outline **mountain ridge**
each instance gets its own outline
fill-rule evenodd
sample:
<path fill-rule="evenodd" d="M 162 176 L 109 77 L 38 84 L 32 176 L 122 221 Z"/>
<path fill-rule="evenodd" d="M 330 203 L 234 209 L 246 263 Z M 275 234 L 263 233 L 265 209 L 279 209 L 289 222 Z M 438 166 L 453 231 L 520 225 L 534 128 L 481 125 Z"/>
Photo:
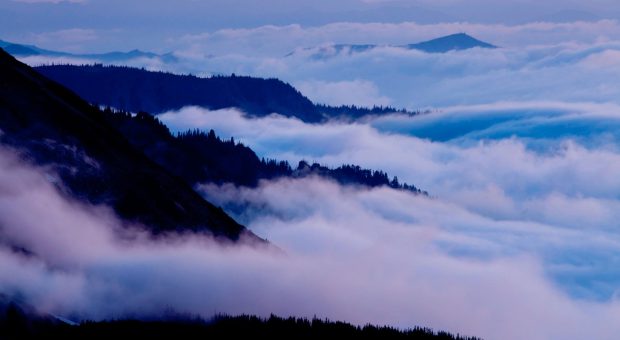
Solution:
<path fill-rule="evenodd" d="M 139 58 L 159 58 L 166 62 L 174 62 L 178 61 L 177 57 L 172 53 L 156 54 L 158 53 L 143 51 L 138 49 L 134 49 L 126 52 L 118 51 L 99 53 L 73 53 L 51 50 L 43 49 L 33 45 L 21 44 L 0 40 L 0 48 L 4 49 L 6 52 L 16 57 L 46 56 L 51 57 L 67 57 L 79 59 L 91 60 L 93 59 L 100 62 L 121 62 Z"/>
<path fill-rule="evenodd" d="M 477 39 L 465 33 L 457 33 L 421 42 L 403 45 L 356 44 L 330 44 L 319 47 L 314 47 L 304 48 L 291 52 L 285 56 L 289 57 L 294 55 L 298 52 L 315 52 L 310 55 L 314 59 L 322 59 L 331 57 L 342 54 L 352 55 L 353 54 L 366 52 L 380 47 L 397 48 L 421 51 L 427 53 L 445 53 L 453 51 L 460 51 L 475 48 L 495 49 L 497 46 L 491 44 Z"/>
<path fill-rule="evenodd" d="M 274 180 L 282 178 L 300 178 L 314 176 L 334 181 L 342 185 L 355 185 L 370 188 L 385 186 L 395 189 L 409 191 L 416 194 L 428 194 L 413 185 L 399 182 L 397 178 L 390 179 L 386 173 L 380 170 L 364 169 L 358 166 L 346 164 L 336 168 L 329 168 L 316 163 L 310 164 L 302 159 L 294 169 L 288 162 L 269 159 L 260 159 L 252 149 L 231 139 L 225 140 L 220 139 L 213 130 L 207 133 L 196 130 L 183 132 L 174 136 L 158 118 L 143 112 L 133 115 L 126 112 L 115 111 L 108 108 L 103 110 L 109 122 L 128 139 L 133 146 L 140 150 L 151 159 L 192 186 L 208 183 L 222 184 L 231 183 L 236 186 L 257 187 L 261 180 Z"/>
<path fill-rule="evenodd" d="M 91 103 L 136 113 L 141 111 L 157 114 L 180 109 L 187 106 L 198 106 L 212 110 L 231 108 L 238 108 L 250 117 L 264 117 L 274 112 L 287 117 L 294 117 L 308 123 L 317 123 L 332 119 L 356 119 L 369 115 L 377 115 L 391 113 L 415 114 L 420 113 L 387 107 L 364 108 L 353 106 L 344 106 L 334 107 L 313 103 L 298 90 L 289 84 L 275 78 L 260 78 L 232 75 L 203 78 L 192 75 L 182 75 L 163 72 L 157 72 L 122 66 L 98 65 L 51 65 L 34 67 L 37 71 L 71 89 Z"/>
<path fill-rule="evenodd" d="M 176 231 L 208 232 L 216 236 L 235 241 L 246 235 L 253 239 L 259 239 L 216 206 L 208 202 L 182 180 L 171 174 L 132 146 L 120 133 L 106 122 L 103 112 L 89 104 L 61 85 L 46 78 L 0 49 L 0 128 L 3 132 L 0 136 L 0 144 L 18 151 L 24 160 L 36 166 L 51 167 L 68 190 L 64 194 L 73 199 L 95 205 L 105 205 L 111 207 L 117 215 L 130 225 L 136 223 L 146 226 L 153 233 Z"/>

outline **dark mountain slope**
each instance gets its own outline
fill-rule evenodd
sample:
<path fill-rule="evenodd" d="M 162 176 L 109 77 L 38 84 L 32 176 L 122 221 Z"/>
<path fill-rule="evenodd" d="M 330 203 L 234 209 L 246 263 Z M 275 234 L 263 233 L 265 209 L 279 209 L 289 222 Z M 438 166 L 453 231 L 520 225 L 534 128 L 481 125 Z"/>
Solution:
<path fill-rule="evenodd" d="M 113 208 L 119 216 L 126 220 L 141 223 L 153 228 L 154 232 L 173 230 L 188 230 L 210 231 L 234 240 L 247 231 L 244 227 L 238 224 L 220 209 L 207 202 L 182 180 L 170 174 L 133 147 L 118 131 L 108 124 L 102 112 L 85 102 L 71 91 L 52 81 L 0 50 L 0 143 L 17 149 L 31 162 L 37 165 L 50 167 L 60 176 L 60 186 L 67 195 L 94 204 L 104 204 Z"/>
<path fill-rule="evenodd" d="M 133 146 L 142 151 L 153 160 L 193 186 L 202 183 L 233 183 L 240 186 L 255 187 L 261 179 L 272 179 L 286 177 L 304 177 L 314 175 L 334 180 L 343 185 L 357 185 L 369 187 L 387 186 L 396 189 L 403 189 L 418 193 L 424 193 L 414 186 L 399 183 L 397 179 L 390 180 L 387 174 L 381 171 L 374 171 L 360 168 L 359 166 L 347 165 L 332 169 L 316 164 L 311 165 L 303 161 L 294 170 L 288 162 L 259 159 L 251 149 L 233 140 L 221 140 L 212 129 L 208 134 L 197 131 L 190 131 L 174 137 L 169 131 L 157 118 L 145 113 L 139 113 L 133 117 L 132 114 L 105 109 L 104 113 L 110 124 L 123 133 Z"/>
<path fill-rule="evenodd" d="M 387 326 L 374 326 L 369 324 L 362 327 L 343 322 L 326 320 L 315 318 L 311 319 L 289 317 L 283 318 L 273 315 L 268 318 L 245 315 L 236 316 L 218 315 L 207 321 L 197 317 L 171 315 L 170 320 L 141 321 L 137 320 L 120 320 L 96 322 L 89 321 L 78 324 L 69 323 L 50 317 L 34 315 L 13 304 L 3 308 L 0 300 L 0 339 L 98 339 L 125 338 L 134 339 L 138 338 L 157 339 L 401 339 L 424 340 L 478 340 L 478 338 L 451 334 L 443 331 L 437 332 L 427 328 L 415 327 L 411 329 L 402 330 Z"/>
<path fill-rule="evenodd" d="M 35 68 L 44 75 L 74 90 L 81 96 L 92 103 L 110 106 L 132 112 L 145 111 L 155 114 L 192 105 L 204 107 L 215 110 L 225 108 L 236 107 L 254 116 L 264 116 L 275 112 L 288 116 L 294 116 L 308 122 L 317 122 L 322 119 L 312 102 L 288 84 L 276 79 L 264 79 L 248 77 L 227 77 L 219 76 L 208 78 L 201 78 L 189 75 L 177 75 L 160 72 L 149 72 L 141 69 L 113 66 L 44 66 Z"/>
<path fill-rule="evenodd" d="M 186 106 L 194 105 L 212 109 L 218 109 L 235 107 L 240 109 L 250 116 L 261 117 L 275 112 L 288 117 L 295 117 L 305 122 L 314 123 L 323 121 L 330 118 L 347 119 L 354 119 L 364 116 L 390 113 L 394 112 L 416 114 L 388 107 L 362 108 L 351 106 L 332 107 L 314 104 L 293 87 L 279 80 L 234 76 L 219 76 L 208 78 L 201 78 L 190 75 L 176 75 L 168 73 L 147 71 L 142 69 L 114 66 L 90 65 L 81 66 L 71 65 L 51 65 L 34 68 L 47 77 L 56 81 L 73 90 L 83 98 L 92 103 L 131 112 L 145 111 L 154 114 L 180 109 Z"/>

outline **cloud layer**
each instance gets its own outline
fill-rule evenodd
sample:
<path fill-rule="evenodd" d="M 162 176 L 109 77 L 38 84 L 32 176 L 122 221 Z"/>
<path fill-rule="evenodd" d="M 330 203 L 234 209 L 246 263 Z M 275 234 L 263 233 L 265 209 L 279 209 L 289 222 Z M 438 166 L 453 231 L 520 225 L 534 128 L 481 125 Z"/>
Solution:
<path fill-rule="evenodd" d="M 504 253 L 499 244 L 522 233 L 559 234 L 558 243 L 571 239 L 561 231 L 548 227 L 507 222 L 500 223 L 449 203 L 388 189 L 361 190 L 315 179 L 268 182 L 253 190 L 230 187 L 202 186 L 201 191 L 227 208 L 241 203 L 261 209 L 247 210 L 240 216 L 254 230 L 269 238 L 279 249 L 220 245 L 207 238 L 189 235 L 164 237 L 154 240 L 139 232 L 121 231 L 109 210 L 66 201 L 57 193 L 43 169 L 33 169 L 20 163 L 10 152 L 2 151 L 0 162 L 1 233 L 3 242 L 29 249 L 35 254 L 30 256 L 0 246 L 0 269 L 9 275 L 0 277 L 0 288 L 45 311 L 65 316 L 97 319 L 123 316 L 156 317 L 168 308 L 208 316 L 217 313 L 246 313 L 328 317 L 358 323 L 384 323 L 405 327 L 418 324 L 490 338 L 515 339 L 582 338 L 588 335 L 603 339 L 616 336 L 619 307 L 615 301 L 600 303 L 573 300 L 561 293 L 547 277 L 540 259 L 526 252 Z M 459 247 L 477 249 L 495 254 L 489 257 L 455 255 Z M 585 242 L 607 247 L 609 241 L 587 237 Z M 481 233 L 497 234 L 497 240 L 476 236 Z"/>
<path fill-rule="evenodd" d="M 616 295 L 620 282 L 620 274 L 614 270 L 617 259 L 612 255 L 616 250 L 620 183 L 613 174 L 620 170 L 620 154 L 618 150 L 616 106 L 584 104 L 540 103 L 508 103 L 474 108 L 454 108 L 441 113 L 413 117 L 387 116 L 353 124 L 333 123 L 326 125 L 308 125 L 296 120 L 277 116 L 250 120 L 233 110 L 211 112 L 196 108 L 189 108 L 159 117 L 175 130 L 180 131 L 190 128 L 213 128 L 227 137 L 232 136 L 251 146 L 262 156 L 288 160 L 294 164 L 302 158 L 334 166 L 349 163 L 387 171 L 398 178 L 428 191 L 440 201 L 489 220 L 472 229 L 459 224 L 462 220 L 456 216 L 452 222 L 436 220 L 435 224 L 454 232 L 465 232 L 468 237 L 482 237 L 485 241 L 499 241 L 497 251 L 504 254 L 517 253 L 533 254 L 542 259 L 544 268 L 565 291 L 576 297 L 607 300 Z M 493 254 L 475 246 L 462 248 L 456 245 L 455 251 L 484 256 Z M 599 245 L 595 240 L 608 240 L 607 246 Z M 455 216 L 444 211 L 437 216 Z"/>
<path fill-rule="evenodd" d="M 617 103 L 620 96 L 617 80 L 620 75 L 620 41 L 616 38 L 620 33 L 620 26 L 617 21 L 604 20 L 596 22 L 550 23 L 534 23 L 518 25 L 460 23 L 424 25 L 408 22 L 396 24 L 382 23 L 334 23 L 318 27 L 288 26 L 267 26 L 243 29 L 227 29 L 172 38 L 169 47 L 177 58 L 177 62 L 167 63 L 157 58 L 139 59 L 126 62 L 127 65 L 199 75 L 226 74 L 232 73 L 265 77 L 276 77 L 295 85 L 314 101 L 333 104 L 378 105 L 388 104 L 413 110 L 430 107 L 437 108 L 458 105 L 472 105 L 503 101 L 544 101 Z M 338 43 L 402 45 L 457 32 L 466 32 L 501 47 L 493 50 L 478 49 L 442 54 L 431 54 L 396 48 L 384 47 L 357 54 L 343 53 L 317 58 L 316 53 L 327 44 Z M 39 56 L 22 59 L 32 65 L 50 62 L 69 62 L 82 64 L 85 60 L 53 59 L 46 60 Z M 75 39 L 92 37 L 102 34 L 91 30 L 68 30 L 70 36 L 77 32 Z M 37 35 L 38 39 L 58 35 L 55 33 Z"/>
<path fill-rule="evenodd" d="M 570 22 L 620 18 L 620 12 L 613 0 L 601 0 L 584 2 L 559 0 L 541 2 L 528 0 L 508 0 L 500 2 L 488 0 L 462 1 L 447 0 L 441 1 L 411 0 L 389 1 L 343 0 L 337 2 L 324 0 L 301 0 L 293 2 L 278 0 L 264 0 L 259 3 L 248 0 L 225 1 L 221 0 L 171 2 L 167 0 L 150 0 L 148 12 L 140 2 L 116 0 L 14 0 L 0 2 L 0 11 L 8 14 L 0 33 L 2 37 L 21 40 L 30 33 L 75 28 L 89 28 L 107 31 L 108 39 L 85 44 L 91 50 L 101 51 L 116 45 L 116 49 L 158 49 L 166 39 L 176 40 L 179 35 L 218 31 L 224 29 L 244 29 L 268 25 L 286 26 L 295 24 L 307 27 L 316 27 L 338 22 L 389 23 L 416 22 L 426 24 L 461 22 L 513 25 L 531 22 Z"/>
<path fill-rule="evenodd" d="M 207 238 L 189 235 L 169 236 L 154 240 L 139 232 L 125 232 L 108 209 L 65 201 L 53 187 L 53 174 L 21 164 L 8 150 L 0 153 L 0 237 L 4 242 L 28 249 L 36 256 L 27 256 L 6 246 L 0 248 L 0 273 L 0 290 L 14 293 L 41 309 L 71 317 L 102 318 L 124 315 L 152 316 L 169 307 L 207 317 L 217 312 L 320 316 L 360 323 L 386 323 L 404 327 L 418 324 L 495 339 L 614 338 L 618 333 L 620 271 L 618 222 L 620 211 L 619 87 L 620 27 L 616 21 L 605 20 L 595 22 L 508 24 L 335 23 L 319 26 L 288 25 L 230 29 L 187 35 L 169 42 L 180 62 L 169 65 L 155 58 L 131 61 L 130 65 L 198 74 L 236 73 L 281 78 L 294 84 L 314 100 L 331 104 L 386 105 L 441 108 L 430 114 L 414 117 L 393 115 L 345 124 L 311 125 L 276 115 L 250 120 L 234 109 L 214 111 L 188 107 L 159 117 L 174 130 L 214 128 L 223 138 L 234 137 L 252 147 L 261 156 L 296 161 L 304 159 L 334 166 L 347 162 L 385 171 L 432 193 L 431 199 L 386 189 L 345 188 L 315 178 L 264 182 L 256 189 L 203 185 L 198 190 L 281 249 L 222 246 Z M 503 48 L 434 54 L 383 47 L 365 53 L 316 58 L 302 48 L 334 43 L 405 44 L 463 30 Z M 41 56 L 26 59 L 30 64 L 46 62 Z"/>

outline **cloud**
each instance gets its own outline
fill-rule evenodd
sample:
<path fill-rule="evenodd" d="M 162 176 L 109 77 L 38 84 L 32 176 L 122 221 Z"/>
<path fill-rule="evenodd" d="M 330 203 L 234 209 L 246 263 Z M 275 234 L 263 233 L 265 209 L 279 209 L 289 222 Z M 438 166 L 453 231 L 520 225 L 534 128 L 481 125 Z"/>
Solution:
<path fill-rule="evenodd" d="M 616 103 L 619 97 L 617 80 L 620 69 L 615 61 L 620 45 L 616 37 L 620 32 L 618 22 L 609 19 L 596 22 L 552 23 L 535 23 L 516 25 L 458 23 L 425 25 L 408 22 L 396 24 L 384 23 L 336 23 L 315 27 L 304 27 L 299 25 L 277 26 L 272 25 L 248 29 L 228 29 L 186 36 L 180 39 L 173 39 L 175 54 L 180 60 L 175 63 L 158 65 L 162 70 L 203 75 L 236 73 L 261 77 L 276 77 L 298 86 L 313 99 L 332 103 L 361 105 L 389 103 L 394 106 L 408 108 L 412 110 L 460 105 L 471 105 L 502 101 L 550 101 Z M 408 44 L 458 32 L 464 32 L 502 47 L 498 49 L 478 49 L 440 54 L 431 54 L 384 46 Z M 383 46 L 363 53 L 316 55 L 324 47 L 332 43 L 375 44 Z"/>
<path fill-rule="evenodd" d="M 337 106 L 342 105 L 349 105 L 353 104 L 366 107 L 379 106 L 390 106 L 390 99 L 380 94 L 378 87 L 371 82 L 363 80 L 354 80 L 352 81 L 329 82 L 317 81 L 306 81 L 295 84 L 295 87 L 311 100 L 318 103 Z"/>
<path fill-rule="evenodd" d="M 581 22 L 559 23 L 537 22 L 515 25 L 460 22 L 432 24 L 421 24 L 414 22 L 388 23 L 338 22 L 317 26 L 304 26 L 296 24 L 278 26 L 268 25 L 252 28 L 224 29 L 203 33 L 187 35 L 176 41 L 179 47 L 186 45 L 209 54 L 221 55 L 225 53 L 276 57 L 285 55 L 299 48 L 311 48 L 331 43 L 354 44 L 401 45 L 420 42 L 455 33 L 464 32 L 496 45 L 507 48 L 520 48 L 539 45 L 557 45 L 563 43 L 591 44 L 604 41 L 615 40 L 614 33 L 620 31 L 620 26 L 616 20 L 601 20 L 594 22 Z"/>
<path fill-rule="evenodd" d="M 0 246 L 0 269 L 5 275 L 0 276 L 0 290 L 18 296 L 41 310 L 74 318 L 155 317 L 168 308 L 209 317 L 215 313 L 248 313 L 327 317 L 361 324 L 369 322 L 407 327 L 417 324 L 490 338 L 514 339 L 581 338 L 587 335 L 603 339 L 615 337 L 618 330 L 614 320 L 619 310 L 616 301 L 601 303 L 572 300 L 558 290 L 547 278 L 539 259 L 526 253 L 504 254 L 498 246 L 513 237 L 527 239 L 537 235 L 554 235 L 557 243 L 578 242 L 607 249 L 612 246 L 608 240 L 582 234 L 575 235 L 550 227 L 541 228 L 535 224 L 499 223 L 448 203 L 389 189 L 363 190 L 343 187 L 317 179 L 289 180 L 262 183 L 257 189 L 241 189 L 230 186 L 202 186 L 202 192 L 224 206 L 247 203 L 252 207 L 264 207 L 241 215 L 254 230 L 266 236 L 285 252 L 243 245 L 229 246 L 218 244 L 203 236 L 181 235 L 153 239 L 138 232 L 121 232 L 114 216 L 105 207 L 92 207 L 63 199 L 40 170 L 23 165 L 10 152 L 3 150 L 0 155 L 0 234 L 4 242 L 33 250 L 35 256 L 26 256 Z M 478 248 L 496 255 L 484 259 L 450 254 L 458 246 Z M 483 231 L 498 235 L 491 239 L 475 236 Z"/>
<path fill-rule="evenodd" d="M 333 122 L 325 125 L 308 125 L 298 120 L 275 116 L 259 119 L 246 119 L 238 111 L 228 110 L 211 112 L 196 108 L 188 108 L 159 117 L 176 132 L 191 128 L 214 129 L 226 137 L 232 136 L 253 148 L 260 156 L 287 160 L 294 164 L 301 159 L 337 166 L 346 163 L 385 171 L 430 192 L 433 197 L 498 223 L 493 229 L 507 231 L 503 223 L 527 230 L 556 230 L 550 235 L 532 235 L 526 232 L 524 238 L 497 234 L 498 238 L 506 237 L 507 243 L 496 248 L 508 251 L 520 249 L 544 258 L 543 266 L 565 290 L 576 296 L 606 300 L 616 293 L 620 279 L 619 274 L 608 270 L 616 264 L 607 251 L 599 252 L 599 247 L 576 243 L 564 244 L 557 238 L 556 231 L 574 235 L 586 233 L 595 238 L 617 240 L 616 225 L 620 182 L 614 174 L 620 170 L 620 154 L 616 134 L 618 122 L 615 105 L 551 103 L 504 103 L 470 108 L 465 107 L 450 109 L 440 113 L 411 117 L 396 115 L 377 118 L 351 124 Z M 558 270 L 568 265 L 587 268 L 584 272 Z M 472 232 L 495 238 L 490 230 Z M 438 216 L 454 216 L 454 212 L 437 212 Z M 453 225 L 450 230 L 457 233 L 465 227 Z M 450 136 L 428 135 L 436 130 Z M 428 222 L 446 227 L 450 223 Z M 473 249 L 460 249 L 466 253 L 477 252 Z M 572 256 L 577 252 L 581 255 L 578 260 Z"/>
<path fill-rule="evenodd" d="M 253 70 L 247 63 L 244 69 L 248 73 L 263 76 L 270 73 L 297 84 L 305 79 L 328 82 L 337 82 L 345 80 L 353 74 L 357 77 L 373 83 L 381 94 L 398 106 L 413 109 L 428 107 L 438 107 L 481 104 L 499 101 L 525 101 L 610 102 L 617 103 L 618 96 L 616 82 L 618 69 L 613 62 L 613 56 L 620 46 L 616 43 L 606 43 L 598 45 L 537 47 L 489 50 L 475 49 L 456 53 L 432 54 L 389 48 L 384 48 L 351 56 L 341 55 L 325 60 L 313 61 L 303 56 L 281 61 L 282 65 L 267 71 L 265 64 Z M 576 88 L 575 84 L 585 85 Z"/>
<path fill-rule="evenodd" d="M 432 199 L 386 189 L 345 188 L 317 179 L 265 182 L 255 189 L 202 185 L 200 191 L 286 253 L 246 246 L 223 247 L 204 237 L 172 236 L 153 241 L 140 232 L 119 235 L 118 220 L 104 207 L 90 207 L 61 199 L 39 170 L 28 169 L 5 153 L 0 154 L 0 220 L 2 239 L 32 250 L 38 257 L 26 257 L 3 247 L 0 253 L 0 272 L 16 274 L 0 278 L 1 290 L 18 293 L 42 309 L 72 316 L 101 318 L 135 314 L 152 315 L 168 307 L 209 316 L 216 312 L 320 316 L 360 323 L 371 322 L 407 326 L 418 324 L 490 338 L 614 338 L 617 334 L 620 240 L 617 229 L 620 185 L 618 70 L 616 59 L 620 46 L 613 35 L 620 30 L 615 20 L 590 23 L 506 25 L 454 24 L 439 25 L 342 23 L 315 27 L 296 25 L 223 30 L 180 38 L 176 55 L 184 58 L 177 64 L 154 63 L 152 67 L 199 74 L 232 73 L 280 77 L 305 89 L 313 99 L 350 104 L 384 101 L 397 106 L 443 108 L 434 114 L 412 117 L 393 115 L 347 124 L 312 125 L 275 115 L 260 119 L 248 119 L 235 109 L 212 111 L 192 107 L 159 116 L 176 131 L 192 128 L 214 129 L 225 138 L 234 136 L 264 156 L 296 162 L 305 159 L 335 166 L 346 162 L 386 171 L 431 193 Z M 301 53 L 283 57 L 296 48 L 335 42 L 400 44 L 430 38 L 463 30 L 504 48 L 432 54 L 385 47 L 365 53 L 313 60 Z"/>
<path fill-rule="evenodd" d="M 278 26 L 272 25 L 242 29 L 228 29 L 170 38 L 168 48 L 173 50 L 178 61 L 168 63 L 156 58 L 134 60 L 122 64 L 178 73 L 191 73 L 204 76 L 232 73 L 262 77 L 276 77 L 299 87 L 314 100 L 337 104 L 359 105 L 388 104 L 413 110 L 461 105 L 476 105 L 502 101 L 547 101 L 617 103 L 620 93 L 617 81 L 620 71 L 616 56 L 620 50 L 620 26 L 616 20 L 602 20 L 597 22 L 551 23 L 534 23 L 517 25 L 456 23 L 425 25 L 407 22 L 397 24 L 387 23 L 336 23 L 313 27 L 297 25 Z M 332 43 L 351 43 L 389 45 L 402 45 L 456 32 L 465 32 L 502 47 L 494 50 L 478 49 L 441 54 L 431 54 L 397 48 L 383 47 L 362 53 L 353 54 L 343 53 L 318 58 L 313 54 L 321 49 L 303 50 L 304 47 L 319 47 Z M 40 43 L 48 35 L 47 46 L 57 39 L 53 33 L 45 33 L 38 39 L 31 39 L 33 43 Z M 78 32 L 77 36 L 96 37 L 108 34 L 99 30 L 91 33 Z M 87 41 L 67 42 L 71 49 L 80 50 Z M 125 33 L 114 32 L 117 37 Z"/>
<path fill-rule="evenodd" d="M 489 338 L 533 337 L 546 338 L 580 336 L 561 325 L 571 319 L 582 326 L 584 321 L 578 314 L 585 310 L 614 308 L 606 304 L 574 303 L 547 281 L 545 270 L 530 248 L 589 244 L 594 247 L 613 249 L 618 245 L 599 243 L 593 235 L 584 237 L 549 226 L 526 222 L 494 221 L 444 202 L 386 189 L 368 191 L 342 188 L 332 183 L 308 179 L 264 183 L 256 190 L 240 189 L 229 186 L 202 186 L 202 190 L 208 197 L 232 209 L 237 205 L 251 204 L 256 210 L 245 211 L 239 218 L 246 219 L 251 227 L 288 251 L 292 249 L 316 258 L 328 253 L 333 264 L 346 258 L 357 259 L 351 266 L 355 270 L 369 270 L 362 279 L 345 270 L 349 294 L 355 296 L 356 288 L 370 282 L 377 282 L 383 292 L 397 292 L 396 296 L 381 296 L 386 304 L 374 300 L 374 293 L 368 292 L 359 297 L 359 301 L 368 301 L 389 319 L 400 320 L 403 314 L 411 315 L 435 327 L 455 329 Z M 400 304 L 396 300 L 419 307 L 410 309 Z M 361 311 L 365 308 L 355 304 L 350 310 Z M 557 311 L 566 307 L 567 314 L 550 311 L 549 307 Z M 538 311 L 531 320 L 526 310 Z M 502 320 L 492 326 L 484 320 Z M 541 286 L 546 286 L 547 294 L 540 291 Z M 440 316 L 442 320 L 438 325 L 435 318 Z M 388 277 L 387 282 L 380 282 L 382 277 Z M 533 330 L 530 334 L 519 327 Z M 452 321 L 444 325 L 445 317 Z M 531 247 L 526 246 L 529 242 L 537 244 Z M 542 322 L 532 323 L 534 318 Z"/>
<path fill-rule="evenodd" d="M 141 3 L 116 0 L 94 0 L 84 1 L 78 6 L 66 1 L 57 0 L 56 5 L 26 5 L 22 2 L 4 1 L 0 6 L 12 15 L 5 17 L 5 27 L 0 27 L 0 35 L 21 41 L 31 33 L 86 26 L 101 29 L 103 39 L 87 44 L 90 50 L 120 49 L 127 50 L 136 48 L 165 52 L 169 49 L 177 49 L 180 35 L 194 36 L 226 30 L 274 25 L 284 27 L 295 24 L 310 29 L 338 23 L 389 24 L 414 23 L 440 26 L 440 23 L 456 23 L 462 27 L 472 23 L 494 26 L 521 26 L 527 23 L 551 22 L 550 28 L 557 22 L 582 24 L 586 26 L 598 18 L 619 19 L 620 14 L 612 0 L 567 3 L 559 0 L 542 2 L 516 0 L 499 2 L 487 0 L 465 1 L 397 1 L 367 2 L 356 0 L 327 1 L 323 0 L 284 2 L 280 0 L 264 0 L 260 2 L 243 0 L 233 2 L 217 0 L 205 1 L 186 1 L 174 4 L 167 0 L 150 0 L 149 11 L 145 11 Z M 399 36 L 406 38 L 435 38 L 435 34 L 421 34 L 427 27 L 412 31 L 413 25 L 403 25 L 400 31 L 393 30 L 392 41 Z M 536 41 L 554 38 L 562 29 L 551 29 L 532 34 L 525 29 L 524 35 Z M 255 42 L 239 40 L 239 44 L 229 44 L 237 49 L 249 42 L 249 46 L 260 49 L 260 39 Z M 366 35 L 372 39 L 374 32 L 360 30 L 356 38 L 361 39 Z M 500 40 L 509 34 L 498 29 L 496 34 L 491 33 Z M 205 13 L 218 13 L 205 21 Z M 110 30 L 121 29 L 123 34 L 113 34 Z M 287 46 L 290 40 L 274 39 L 283 42 L 283 47 Z M 442 33 L 456 33 L 452 30 L 436 30 Z M 266 46 L 277 47 L 272 41 Z M 338 39 L 342 36 L 328 32 Z M 321 40 L 329 39 L 329 35 L 324 35 Z M 608 31 L 607 35 L 613 37 L 613 31 Z M 574 39 L 580 39 L 577 33 Z"/>

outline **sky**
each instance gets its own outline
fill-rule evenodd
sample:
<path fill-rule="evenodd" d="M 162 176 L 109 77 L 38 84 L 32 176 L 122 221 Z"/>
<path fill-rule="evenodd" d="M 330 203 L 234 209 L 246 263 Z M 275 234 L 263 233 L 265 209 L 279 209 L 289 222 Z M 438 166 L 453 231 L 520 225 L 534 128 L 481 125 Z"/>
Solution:
<path fill-rule="evenodd" d="M 0 38 L 22 42 L 37 43 L 45 47 L 53 47 L 78 51 L 96 51 L 125 50 L 137 48 L 162 52 L 171 49 L 179 36 L 192 35 L 226 29 L 252 28 L 268 25 L 284 26 L 298 24 L 304 27 L 315 27 L 337 22 L 384 23 L 416 22 L 422 24 L 449 22 L 462 22 L 512 25 L 533 22 L 572 22 L 578 20 L 620 19 L 620 10 L 614 0 L 572 1 L 561 0 L 547 1 L 521 0 L 500 1 L 486 0 L 392 0 L 302 0 L 298 1 L 276 0 L 181 0 L 177 1 L 163 0 L 140 1 L 129 0 L 4 0 L 0 2 L 0 13 L 4 19 L 0 29 Z"/>
<path fill-rule="evenodd" d="M 24 14 L 6 16 L 11 20 L 23 20 L 23 26 L 3 23 L 0 28 L 8 30 L 0 38 L 50 49 L 80 53 L 140 49 L 171 53 L 176 57 L 176 62 L 157 57 L 127 60 L 124 64 L 152 69 L 205 76 L 234 73 L 262 77 L 276 77 L 293 85 L 313 101 L 333 105 L 392 106 L 416 111 L 462 105 L 482 105 L 490 102 L 543 101 L 602 103 L 609 102 L 617 103 L 620 96 L 616 80 L 620 72 L 620 23 L 611 15 L 615 6 L 604 1 L 571 4 L 565 1 L 551 6 L 552 2 L 537 5 L 525 1 L 480 3 L 481 12 L 490 11 L 486 17 L 468 21 L 404 21 L 394 16 L 367 21 L 344 15 L 319 22 L 312 22 L 313 12 L 299 9 L 307 6 L 333 12 L 399 6 L 413 6 L 413 2 L 338 2 L 320 7 L 319 3 L 287 2 L 257 10 L 253 1 L 246 6 L 215 2 L 187 1 L 185 6 L 171 6 L 157 0 L 146 11 L 131 1 L 122 13 L 133 16 L 133 20 L 111 21 L 105 14 L 121 6 L 92 0 L 80 2 L 31 2 L 5 1 L 0 4 L 0 10 L 20 11 Z M 460 32 L 464 32 L 500 47 L 493 50 L 479 49 L 441 54 L 430 54 L 394 47 Z M 567 16 L 564 20 L 489 20 L 511 6 L 521 6 L 531 14 L 527 18 L 552 10 L 565 10 L 580 6 L 604 15 L 575 21 Z M 94 59 L 36 56 L 21 59 L 31 65 L 58 63 L 94 63 Z M 362 53 L 325 53 L 332 44 L 378 44 L 379 48 Z M 471 2 L 451 1 L 447 2 L 418 2 L 416 6 L 439 7 L 465 13 L 472 7 Z M 206 15 L 195 26 L 191 18 L 203 10 L 230 14 Z M 242 12 L 249 7 L 247 17 L 265 22 L 253 22 L 237 12 Z M 217 18 L 240 18 L 235 20 L 217 23 Z M 296 12 L 298 17 L 281 13 Z"/>
<path fill-rule="evenodd" d="M 245 143 L 260 156 L 297 162 L 303 159 L 335 167 L 347 163 L 385 171 L 430 193 L 430 198 L 393 190 L 346 187 L 316 178 L 262 182 L 257 189 L 201 184 L 195 189 L 278 248 L 257 249 L 244 244 L 237 248 L 222 247 L 204 236 L 169 236 L 153 242 L 138 229 L 127 242 L 117 239 L 118 221 L 108 207 L 92 207 L 60 197 L 47 181 L 47 171 L 21 163 L 11 150 L 0 150 L 0 214 L 1 236 L 43 255 L 29 260 L 0 247 L 0 271 L 17 273 L 0 279 L 2 290 L 17 291 L 44 310 L 72 317 L 104 318 L 121 315 L 154 315 L 164 306 L 209 317 L 215 312 L 321 316 L 362 324 L 369 322 L 405 327 L 416 324 L 494 339 L 613 339 L 618 333 L 620 278 L 620 179 L 620 6 L 610 0 L 578 1 L 483 0 L 359 1 L 165 1 L 69 0 L 0 1 L 0 39 L 78 53 L 139 49 L 174 53 L 176 62 L 154 57 L 125 61 L 127 65 L 205 76 L 231 73 L 284 79 L 316 102 L 338 105 L 388 105 L 429 112 L 415 116 L 394 114 L 357 121 L 309 124 L 277 114 L 253 120 L 236 109 L 213 111 L 193 106 L 158 116 L 174 132 L 197 128 Z M 394 47 L 462 31 L 500 47 L 434 54 Z M 381 45 L 362 53 L 326 53 L 334 43 Z M 78 58 L 29 57 L 21 60 L 29 64 L 97 62 Z M 70 241 L 76 233 L 89 247 Z M 106 304 L 111 295 L 121 304 Z"/>

